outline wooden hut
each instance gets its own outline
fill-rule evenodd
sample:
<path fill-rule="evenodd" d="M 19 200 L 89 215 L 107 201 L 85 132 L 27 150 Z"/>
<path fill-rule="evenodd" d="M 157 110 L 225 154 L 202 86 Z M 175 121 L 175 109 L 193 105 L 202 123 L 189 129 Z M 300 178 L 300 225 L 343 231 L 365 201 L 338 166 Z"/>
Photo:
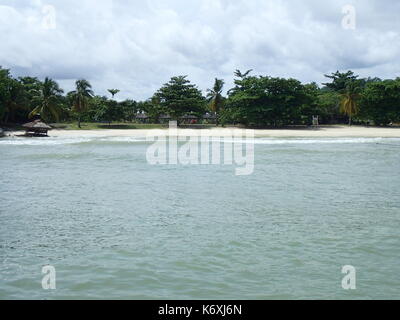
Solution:
<path fill-rule="evenodd" d="M 24 124 L 23 127 L 25 128 L 27 137 L 28 136 L 48 136 L 48 130 L 49 130 L 53 129 L 48 125 L 43 122 L 39 119 L 37 119 L 29 123 Z"/>
<path fill-rule="evenodd" d="M 136 121 L 140 122 L 141 123 L 148 123 L 149 119 L 150 118 L 146 115 L 148 114 L 142 113 L 137 113 L 135 117 Z"/>
<path fill-rule="evenodd" d="M 203 120 L 206 124 L 207 123 L 215 124 L 217 120 L 217 117 L 215 113 L 207 113 L 203 116 Z"/>
<path fill-rule="evenodd" d="M 196 124 L 198 121 L 198 117 L 195 116 L 191 114 L 187 114 L 182 117 L 181 118 L 183 124 Z"/>
<path fill-rule="evenodd" d="M 171 116 L 167 114 L 163 114 L 159 117 L 159 121 L 162 125 L 163 124 L 167 123 L 172 120 Z"/>

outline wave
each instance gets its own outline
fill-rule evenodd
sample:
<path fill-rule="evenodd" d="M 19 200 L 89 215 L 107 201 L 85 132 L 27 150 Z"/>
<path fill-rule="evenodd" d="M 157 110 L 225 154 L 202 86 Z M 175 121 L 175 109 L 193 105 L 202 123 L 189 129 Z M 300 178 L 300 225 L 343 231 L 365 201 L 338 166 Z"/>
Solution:
<path fill-rule="evenodd" d="M 35 146 L 58 145 L 80 144 L 95 143 L 112 143 L 116 142 L 125 143 L 142 142 L 146 142 L 146 137 L 70 137 L 66 138 L 58 137 L 9 137 L 7 138 L 0 139 L 0 145 L 14 145 Z"/>
<path fill-rule="evenodd" d="M 315 144 L 358 144 L 362 143 L 369 144 L 387 144 L 400 145 L 400 138 L 325 138 L 253 138 L 249 139 L 243 138 L 235 138 L 213 137 L 209 139 L 214 142 L 227 143 L 236 143 L 247 144 L 251 143 L 257 145 L 292 145 Z M 14 137 L 8 137 L 0 139 L 0 145 L 41 146 L 59 145 L 80 144 L 87 144 L 91 143 L 98 144 L 131 143 L 149 143 L 144 135 L 143 137 L 136 136 L 134 137 L 72 137 L 64 138 L 60 137 L 38 138 Z M 160 141 L 167 141 L 168 137 L 163 137 Z"/>
<path fill-rule="evenodd" d="M 89 138 L 67 138 L 69 139 L 61 138 L 20 138 L 14 137 L 16 138 L 4 138 L 0 140 L 0 145 L 11 145 L 34 146 L 39 146 L 44 145 L 42 146 L 51 145 L 57 145 L 76 144 L 88 142 L 89 142 L 93 141 Z"/>
<path fill-rule="evenodd" d="M 302 138 L 304 139 L 296 138 L 297 139 L 292 138 L 288 138 L 284 139 L 280 138 L 279 139 L 267 138 L 257 138 L 252 142 L 255 144 L 277 145 L 284 144 L 358 144 L 363 143 L 368 144 L 391 143 L 400 143 L 400 138 Z"/>

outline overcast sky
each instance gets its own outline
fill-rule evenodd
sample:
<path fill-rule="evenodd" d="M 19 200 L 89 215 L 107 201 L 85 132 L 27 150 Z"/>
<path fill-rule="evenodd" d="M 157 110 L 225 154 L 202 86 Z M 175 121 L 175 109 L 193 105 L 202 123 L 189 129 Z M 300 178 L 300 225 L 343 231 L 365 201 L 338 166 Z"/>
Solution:
<path fill-rule="evenodd" d="M 362 76 L 378 76 L 384 78 L 400 77 L 400 0 L 392 0 L 189 0 L 0 0 L 0 65 L 11 69 L 15 76 L 29 75 L 41 78 L 48 76 L 58 81 L 66 91 L 72 90 L 75 80 L 83 78 L 91 82 L 96 94 L 106 94 L 109 88 L 121 89 L 120 98 L 146 99 L 173 75 L 188 75 L 190 80 L 204 90 L 212 86 L 215 77 L 226 79 L 226 90 L 232 85 L 234 69 L 254 69 L 253 74 L 296 78 L 304 82 L 324 82 L 323 74 L 335 71 L 352 69 Z M 345 5 L 353 5 L 356 11 L 356 28 L 351 30 L 351 23 L 344 29 L 342 21 L 346 15 L 341 11 Z"/>

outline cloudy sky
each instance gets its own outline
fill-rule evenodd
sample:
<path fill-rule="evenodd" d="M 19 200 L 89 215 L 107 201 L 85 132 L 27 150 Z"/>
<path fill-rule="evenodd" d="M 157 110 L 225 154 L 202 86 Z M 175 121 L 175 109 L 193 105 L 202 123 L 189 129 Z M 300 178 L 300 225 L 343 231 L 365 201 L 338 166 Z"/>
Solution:
<path fill-rule="evenodd" d="M 400 1 L 392 0 L 183 0 L 0 0 L 0 65 L 11 69 L 15 76 L 29 75 L 41 78 L 48 76 L 57 80 L 66 91 L 72 90 L 75 79 L 85 78 L 91 82 L 97 94 L 106 94 L 106 89 L 115 88 L 121 89 L 120 98 L 146 99 L 173 75 L 186 75 L 203 90 L 212 86 L 214 77 L 225 79 L 228 89 L 233 81 L 233 70 L 254 69 L 254 74 L 297 78 L 304 82 L 324 82 L 323 74 L 335 71 L 352 69 L 362 76 L 378 76 L 384 78 L 400 77 Z M 351 4 L 356 10 L 355 30 L 350 15 L 344 14 L 342 8 Z"/>

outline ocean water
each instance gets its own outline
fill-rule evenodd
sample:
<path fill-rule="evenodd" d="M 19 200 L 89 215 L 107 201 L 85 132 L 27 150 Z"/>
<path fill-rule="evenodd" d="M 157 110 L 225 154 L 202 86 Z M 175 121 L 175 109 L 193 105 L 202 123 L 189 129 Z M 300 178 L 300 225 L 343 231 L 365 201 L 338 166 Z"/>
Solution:
<path fill-rule="evenodd" d="M 345 138 L 335 139 L 255 139 L 255 155 L 254 174 L 246 176 L 236 176 L 232 165 L 149 165 L 145 158 L 149 145 L 143 138 L 46 138 L 42 139 L 6 138 L 0 141 L 0 299 L 400 299 L 400 139 Z M 342 285 L 342 268 L 345 264 L 356 267 L 356 290 L 343 290 Z M 42 289 L 42 268 L 46 265 L 54 266 L 56 273 L 56 290 Z"/>

